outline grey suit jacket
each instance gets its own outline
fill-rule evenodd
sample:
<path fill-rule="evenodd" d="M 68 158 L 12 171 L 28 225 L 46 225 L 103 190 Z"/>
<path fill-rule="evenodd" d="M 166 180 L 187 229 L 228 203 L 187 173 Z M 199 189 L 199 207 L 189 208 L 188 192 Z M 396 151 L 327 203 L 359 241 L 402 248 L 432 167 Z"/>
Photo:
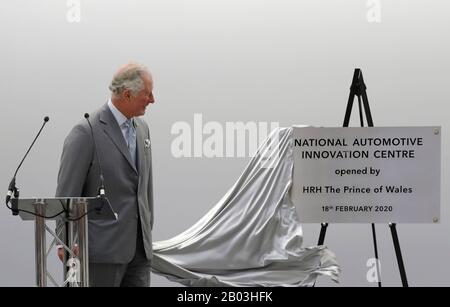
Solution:
<path fill-rule="evenodd" d="M 90 116 L 104 178 L 106 193 L 113 209 L 118 215 L 118 221 L 89 221 L 89 260 L 93 263 L 129 263 L 135 255 L 138 226 L 138 219 L 140 219 L 144 245 L 147 258 L 151 260 L 152 254 L 153 200 L 151 152 L 149 130 L 147 124 L 139 119 L 135 119 L 135 124 L 137 139 L 137 168 L 133 165 L 129 151 L 120 128 L 109 108 L 106 104 Z M 87 122 L 83 120 L 73 128 L 65 140 L 60 164 L 56 197 L 90 197 L 97 196 L 99 184 L 99 169 L 89 126 Z"/>

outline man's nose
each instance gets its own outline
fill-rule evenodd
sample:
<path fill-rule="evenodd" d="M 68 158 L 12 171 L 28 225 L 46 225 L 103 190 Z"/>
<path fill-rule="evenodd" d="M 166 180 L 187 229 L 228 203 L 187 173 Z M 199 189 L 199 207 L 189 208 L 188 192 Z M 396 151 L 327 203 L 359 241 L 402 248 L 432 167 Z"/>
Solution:
<path fill-rule="evenodd" d="M 155 103 L 155 100 L 153 94 L 152 94 L 149 96 L 148 103 L 152 103 L 151 104 Z"/>

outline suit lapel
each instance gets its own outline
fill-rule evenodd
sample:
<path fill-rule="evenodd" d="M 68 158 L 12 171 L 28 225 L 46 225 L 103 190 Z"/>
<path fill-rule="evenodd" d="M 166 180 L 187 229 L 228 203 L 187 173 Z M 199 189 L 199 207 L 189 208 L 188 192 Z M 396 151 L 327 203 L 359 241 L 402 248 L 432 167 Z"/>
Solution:
<path fill-rule="evenodd" d="M 121 152 L 128 162 L 131 168 L 136 172 L 137 172 L 135 165 L 132 161 L 131 156 L 122 133 L 121 129 L 109 108 L 107 104 L 103 108 L 100 115 L 100 122 L 103 123 L 104 132 L 107 134 L 118 149 Z"/>
<path fill-rule="evenodd" d="M 144 174 L 145 159 L 144 142 L 145 136 L 141 126 L 139 125 L 137 120 L 135 120 L 136 137 L 137 141 L 137 166 L 139 170 L 139 174 Z"/>

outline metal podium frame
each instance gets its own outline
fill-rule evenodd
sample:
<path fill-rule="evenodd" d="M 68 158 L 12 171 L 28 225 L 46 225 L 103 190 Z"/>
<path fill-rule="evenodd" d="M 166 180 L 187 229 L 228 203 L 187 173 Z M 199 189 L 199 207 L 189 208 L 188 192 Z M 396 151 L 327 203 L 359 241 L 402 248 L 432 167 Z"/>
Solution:
<path fill-rule="evenodd" d="M 11 200 L 12 206 L 19 214 L 22 220 L 35 220 L 35 250 L 36 272 L 36 285 L 39 287 L 47 287 L 47 277 L 56 286 L 74 286 L 89 287 L 89 281 L 88 228 L 88 219 L 93 220 L 117 220 L 118 216 L 112 209 L 107 197 L 85 197 L 83 198 L 40 198 L 18 199 L 16 198 Z M 59 285 L 47 270 L 47 257 L 57 243 L 65 249 L 65 255 L 63 263 L 65 268 L 64 284 Z M 46 225 L 47 220 L 56 220 L 58 225 L 65 225 L 65 227 L 59 227 L 54 231 Z M 46 237 L 46 231 L 52 236 L 53 240 L 47 250 Z M 78 246 L 78 253 L 74 252 L 74 246 Z M 65 229 L 65 233 L 61 232 Z"/>

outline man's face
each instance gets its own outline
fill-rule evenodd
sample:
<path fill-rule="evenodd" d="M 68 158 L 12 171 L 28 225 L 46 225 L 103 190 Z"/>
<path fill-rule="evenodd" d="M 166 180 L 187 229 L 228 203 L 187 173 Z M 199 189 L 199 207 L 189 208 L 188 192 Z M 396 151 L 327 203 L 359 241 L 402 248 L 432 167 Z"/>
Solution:
<path fill-rule="evenodd" d="M 144 82 L 144 89 L 139 92 L 136 96 L 130 94 L 130 113 L 134 116 L 141 116 L 145 114 L 146 109 L 149 104 L 155 102 L 152 91 L 153 91 L 153 82 L 151 76 L 146 74 L 141 78 Z"/>

